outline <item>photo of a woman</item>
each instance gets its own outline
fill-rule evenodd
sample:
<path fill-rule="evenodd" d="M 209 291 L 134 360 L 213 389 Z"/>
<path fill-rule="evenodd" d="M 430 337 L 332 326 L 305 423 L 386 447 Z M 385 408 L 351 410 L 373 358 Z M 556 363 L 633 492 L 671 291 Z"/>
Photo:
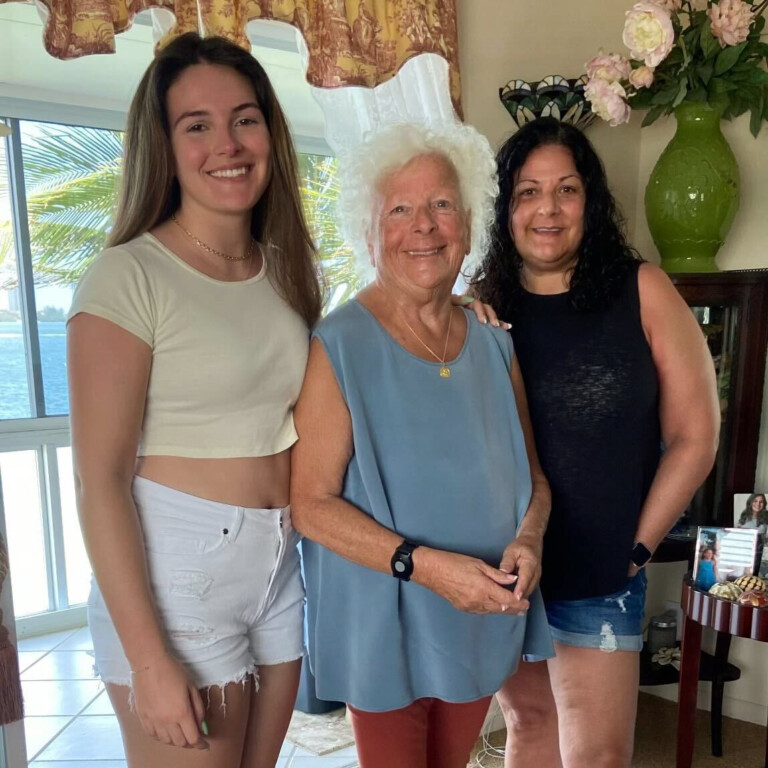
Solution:
<path fill-rule="evenodd" d="M 736 522 L 738 528 L 757 528 L 762 536 L 765 536 L 768 531 L 768 504 L 765 493 L 755 493 L 748 496 L 745 506 Z M 738 509 L 738 496 L 737 494 L 735 507 Z"/>

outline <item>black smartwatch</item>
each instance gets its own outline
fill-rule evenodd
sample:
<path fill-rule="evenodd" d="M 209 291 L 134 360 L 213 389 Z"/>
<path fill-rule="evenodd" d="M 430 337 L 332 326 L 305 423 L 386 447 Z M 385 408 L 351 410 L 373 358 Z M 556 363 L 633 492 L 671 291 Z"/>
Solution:
<path fill-rule="evenodd" d="M 412 553 L 419 546 L 419 543 L 405 539 L 396 549 L 391 559 L 390 563 L 393 576 L 403 581 L 409 581 L 414 569 L 412 557 Z"/>
<path fill-rule="evenodd" d="M 642 542 L 635 542 L 634 546 L 631 552 L 630 559 L 633 564 L 639 568 L 644 567 L 652 557 L 652 553 Z"/>

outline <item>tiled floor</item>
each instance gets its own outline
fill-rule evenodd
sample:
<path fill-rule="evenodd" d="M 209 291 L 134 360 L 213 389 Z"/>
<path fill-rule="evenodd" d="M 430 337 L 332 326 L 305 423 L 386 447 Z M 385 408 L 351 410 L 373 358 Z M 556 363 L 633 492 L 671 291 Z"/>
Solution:
<path fill-rule="evenodd" d="M 19 655 L 26 716 L 24 723 L 29 765 L 38 768 L 125 768 L 126 764 L 117 721 L 103 686 L 94 676 L 91 639 L 87 627 L 19 641 Z M 320 758 L 286 740 L 277 768 L 347 768 L 357 765 L 355 748 L 350 747 Z"/>

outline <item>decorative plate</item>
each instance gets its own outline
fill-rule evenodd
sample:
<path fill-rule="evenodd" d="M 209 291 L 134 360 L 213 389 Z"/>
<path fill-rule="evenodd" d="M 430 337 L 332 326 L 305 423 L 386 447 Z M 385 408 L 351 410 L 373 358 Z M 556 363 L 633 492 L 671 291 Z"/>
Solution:
<path fill-rule="evenodd" d="M 757 576 L 750 575 L 746 575 L 734 580 L 736 585 L 746 592 L 747 591 L 764 592 L 768 591 L 768 585 L 765 580 Z"/>
<path fill-rule="evenodd" d="M 723 582 L 714 584 L 710 589 L 709 593 L 716 597 L 732 601 L 736 601 L 742 593 L 744 591 L 733 582 Z"/>
<path fill-rule="evenodd" d="M 539 81 L 529 83 L 521 80 L 511 80 L 504 87 L 499 89 L 499 98 L 519 128 L 537 118 L 550 116 L 575 126 L 582 130 L 586 129 L 596 118 L 584 96 L 584 88 L 587 82 L 586 74 L 577 79 L 567 79 L 559 75 L 551 75 Z"/>
<path fill-rule="evenodd" d="M 738 598 L 738 604 L 758 608 L 765 608 L 768 604 L 768 597 L 765 591 L 751 590 L 742 593 Z"/>

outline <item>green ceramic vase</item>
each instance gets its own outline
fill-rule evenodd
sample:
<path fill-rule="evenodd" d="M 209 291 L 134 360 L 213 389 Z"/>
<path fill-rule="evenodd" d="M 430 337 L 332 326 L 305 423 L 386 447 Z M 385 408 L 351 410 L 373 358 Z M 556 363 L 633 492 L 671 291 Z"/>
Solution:
<path fill-rule="evenodd" d="M 717 272 L 715 257 L 732 224 L 739 205 L 739 172 L 736 160 L 720 129 L 722 110 L 703 103 L 683 102 L 675 110 L 677 129 L 674 137 L 662 153 L 650 177 L 645 194 L 646 217 L 651 234 L 662 259 L 661 265 L 667 272 Z"/>

